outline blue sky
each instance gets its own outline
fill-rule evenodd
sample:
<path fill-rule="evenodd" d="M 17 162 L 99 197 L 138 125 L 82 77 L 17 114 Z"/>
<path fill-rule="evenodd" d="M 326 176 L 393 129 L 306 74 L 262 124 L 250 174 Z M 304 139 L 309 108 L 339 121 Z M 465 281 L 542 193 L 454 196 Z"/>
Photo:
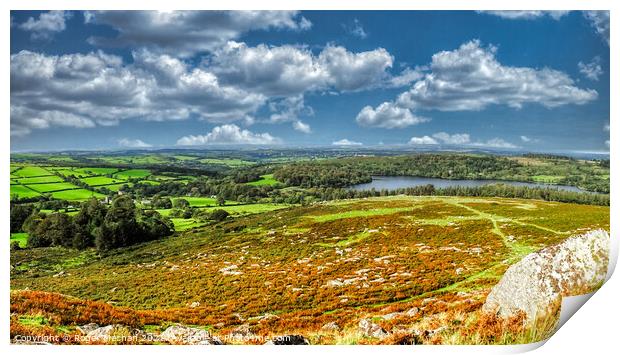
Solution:
<path fill-rule="evenodd" d="M 11 11 L 11 150 L 30 150 L 206 147 L 233 144 L 262 145 L 337 145 L 348 146 L 401 145 L 441 147 L 451 145 L 536 151 L 609 151 L 609 13 L 560 12 L 390 11 L 217 12 L 71 12 Z"/>

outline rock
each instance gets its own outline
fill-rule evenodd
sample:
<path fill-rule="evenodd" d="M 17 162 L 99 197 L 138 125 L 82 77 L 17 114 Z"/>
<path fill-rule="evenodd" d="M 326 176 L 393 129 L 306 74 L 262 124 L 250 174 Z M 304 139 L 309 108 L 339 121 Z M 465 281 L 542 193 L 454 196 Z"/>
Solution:
<path fill-rule="evenodd" d="M 377 338 L 383 338 L 389 334 L 380 326 L 374 323 L 367 319 L 362 319 L 358 324 L 358 328 L 361 333 L 365 336 Z"/>
<path fill-rule="evenodd" d="M 415 316 L 419 312 L 419 308 L 418 307 L 414 307 L 405 312 L 405 315 L 411 317 Z"/>
<path fill-rule="evenodd" d="M 280 318 L 276 315 L 270 313 L 266 313 L 262 315 L 249 318 L 249 319 L 253 320 L 257 320 L 260 322 L 266 321 L 272 319 L 278 319 Z"/>
<path fill-rule="evenodd" d="M 191 308 L 195 308 L 200 306 L 200 302 L 195 301 L 191 303 L 189 307 Z"/>
<path fill-rule="evenodd" d="M 208 331 L 201 329 L 177 325 L 168 327 L 164 332 L 160 333 L 160 339 L 169 343 L 174 344 L 204 345 L 220 345 L 223 343 L 217 338 L 212 336 Z"/>
<path fill-rule="evenodd" d="M 81 332 L 81 333 L 85 335 L 99 328 L 99 325 L 95 323 L 90 323 L 83 325 L 75 327 Z"/>
<path fill-rule="evenodd" d="M 526 321 L 531 324 L 540 318 L 551 316 L 559 311 L 562 296 L 569 296 L 593 292 L 604 282 L 607 272 L 610 245 L 609 234 L 603 230 L 595 230 L 584 234 L 571 237 L 557 245 L 548 247 L 528 255 L 520 261 L 509 268 L 500 281 L 490 292 L 483 306 L 483 311 L 495 313 L 502 317 L 511 317 L 520 311 L 525 313 Z"/>
<path fill-rule="evenodd" d="M 394 312 L 384 315 L 383 315 L 380 317 L 386 320 L 391 320 L 399 317 L 403 315 L 403 313 L 401 312 Z"/>
<path fill-rule="evenodd" d="M 321 329 L 327 331 L 339 331 L 340 329 L 339 325 L 335 322 L 331 322 L 324 324 Z"/>
<path fill-rule="evenodd" d="M 300 335 L 282 335 L 284 336 L 279 336 L 274 338 L 266 343 L 264 344 L 267 345 L 310 345 L 307 339 Z"/>
<path fill-rule="evenodd" d="M 113 340 L 114 337 L 118 335 L 121 336 L 131 335 L 131 330 L 124 326 L 116 324 L 102 327 L 97 327 L 90 331 L 86 335 L 90 341 L 101 342 L 107 342 Z"/>
<path fill-rule="evenodd" d="M 344 285 L 344 283 L 338 280 L 329 280 L 326 285 L 329 287 L 339 287 Z"/>

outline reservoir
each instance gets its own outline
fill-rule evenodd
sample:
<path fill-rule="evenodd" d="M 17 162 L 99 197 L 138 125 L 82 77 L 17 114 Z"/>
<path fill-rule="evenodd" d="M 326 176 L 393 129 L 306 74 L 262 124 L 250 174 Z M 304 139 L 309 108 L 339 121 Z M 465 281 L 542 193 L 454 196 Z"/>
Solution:
<path fill-rule="evenodd" d="M 405 176 L 372 176 L 372 182 L 354 185 L 349 188 L 356 190 L 369 190 L 374 188 L 376 190 L 391 190 L 432 184 L 435 188 L 456 187 L 460 186 L 467 187 L 475 187 L 493 184 L 504 184 L 514 186 L 522 186 L 536 188 L 548 188 L 576 192 L 589 192 L 574 186 L 547 184 L 531 182 L 508 181 L 498 180 L 456 180 L 436 178 L 417 177 Z"/>

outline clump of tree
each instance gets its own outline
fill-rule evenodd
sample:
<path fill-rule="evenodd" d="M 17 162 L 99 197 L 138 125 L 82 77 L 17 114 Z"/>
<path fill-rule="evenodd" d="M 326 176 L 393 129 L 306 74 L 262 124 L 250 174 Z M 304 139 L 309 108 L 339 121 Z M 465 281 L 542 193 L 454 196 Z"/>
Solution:
<path fill-rule="evenodd" d="M 63 213 L 54 213 L 50 214 L 34 213 L 28 217 L 24 224 L 24 229 L 29 233 L 28 242 L 28 247 L 36 247 L 59 246 L 81 249 L 95 247 L 101 251 L 114 249 L 162 238 L 171 235 L 174 231 L 174 227 L 171 221 L 156 211 L 143 211 L 136 207 L 132 199 L 123 195 L 114 199 L 110 207 L 93 198 L 81 204 L 79 213 L 73 217 Z"/>
<path fill-rule="evenodd" d="M 23 231 L 22 227 L 27 218 L 32 214 L 35 209 L 33 204 L 13 204 L 13 202 L 10 206 L 10 233 L 17 233 Z"/>

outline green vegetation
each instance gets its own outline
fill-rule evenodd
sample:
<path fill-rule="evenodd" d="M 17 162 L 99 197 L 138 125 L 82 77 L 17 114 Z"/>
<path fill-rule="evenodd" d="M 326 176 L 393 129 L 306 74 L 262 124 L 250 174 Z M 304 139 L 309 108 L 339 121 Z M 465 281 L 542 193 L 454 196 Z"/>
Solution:
<path fill-rule="evenodd" d="M 99 198 L 103 198 L 105 195 L 95 192 L 84 189 L 72 189 L 74 190 L 69 190 L 54 192 L 50 193 L 53 198 L 61 200 L 80 201 L 88 199 L 92 197 Z"/>
<path fill-rule="evenodd" d="M 249 185 L 256 186 L 274 186 L 282 183 L 276 179 L 275 179 L 273 174 L 267 174 L 265 175 L 261 175 L 259 180 L 246 183 Z"/>
<path fill-rule="evenodd" d="M 119 179 L 141 178 L 145 178 L 151 175 L 151 171 L 144 169 L 130 169 L 132 170 L 128 170 L 117 172 L 114 176 Z"/>
<path fill-rule="evenodd" d="M 21 232 L 23 233 L 11 233 L 10 238 L 10 243 L 17 242 L 18 244 L 21 248 L 25 248 L 27 244 L 28 235 L 29 234 Z"/>
<path fill-rule="evenodd" d="M 11 196 L 16 195 L 20 198 L 30 198 L 34 197 L 39 196 L 39 193 L 25 186 L 21 185 L 15 185 L 11 184 L 10 187 L 10 192 Z"/>

